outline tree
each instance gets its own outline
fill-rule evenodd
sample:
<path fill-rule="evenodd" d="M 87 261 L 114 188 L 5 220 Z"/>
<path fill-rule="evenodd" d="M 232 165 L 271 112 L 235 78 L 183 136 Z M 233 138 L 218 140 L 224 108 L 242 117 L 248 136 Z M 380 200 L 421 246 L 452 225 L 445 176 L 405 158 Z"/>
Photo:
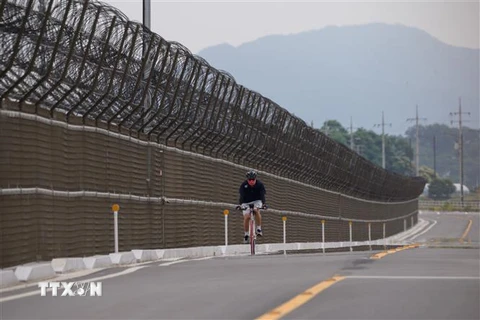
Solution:
<path fill-rule="evenodd" d="M 347 145 L 347 141 L 348 133 L 346 129 L 336 120 L 328 120 L 326 121 L 325 121 L 321 129 L 320 130 L 326 134 L 328 136 L 334 140 L 345 145 Z"/>
<path fill-rule="evenodd" d="M 428 181 L 428 183 L 432 182 L 433 180 L 438 178 L 438 175 L 436 175 L 433 169 L 429 167 L 425 166 L 420 166 L 419 171 L 419 175 L 424 178 Z"/>
<path fill-rule="evenodd" d="M 433 179 L 429 186 L 429 191 L 428 189 L 429 197 L 435 200 L 442 200 L 449 199 L 451 194 L 455 191 L 455 187 L 451 181 L 447 179 Z"/>

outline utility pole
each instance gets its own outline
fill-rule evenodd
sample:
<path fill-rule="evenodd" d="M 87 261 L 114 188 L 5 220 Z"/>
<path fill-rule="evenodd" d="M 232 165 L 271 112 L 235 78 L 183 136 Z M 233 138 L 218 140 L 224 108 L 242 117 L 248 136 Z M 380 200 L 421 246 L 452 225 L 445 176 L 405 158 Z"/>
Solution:
<path fill-rule="evenodd" d="M 147 28 L 151 30 L 151 0 L 143 0 L 143 11 L 142 9 L 143 17 L 143 25 Z"/>
<path fill-rule="evenodd" d="M 353 124 L 352 117 L 350 117 L 350 149 L 353 150 L 354 150 L 355 144 L 353 134 L 353 129 L 358 129 L 358 127 L 353 127 Z"/>
<path fill-rule="evenodd" d="M 353 150 L 353 130 L 352 117 L 350 117 L 350 149 Z"/>
<path fill-rule="evenodd" d="M 407 119 L 407 121 L 411 121 L 415 120 L 416 122 L 416 176 L 419 176 L 419 120 L 428 120 L 425 118 L 419 118 L 418 115 L 418 105 L 416 105 L 416 117 Z"/>
<path fill-rule="evenodd" d="M 461 104 L 461 98 L 459 98 L 459 111 L 457 112 L 451 112 L 450 115 L 458 115 L 459 117 L 458 124 L 459 122 L 459 136 L 458 141 L 459 139 L 458 145 L 459 143 L 459 158 L 460 174 L 459 172 L 460 179 L 461 201 L 462 209 L 464 205 L 463 173 L 463 143 L 462 122 L 462 114 L 466 114 L 471 115 L 469 114 L 471 113 L 467 112 L 462 113 Z M 451 121 L 452 124 L 458 121 Z"/>
<path fill-rule="evenodd" d="M 436 178 L 436 136 L 433 136 L 433 160 L 434 174 L 434 178 Z"/>
<path fill-rule="evenodd" d="M 382 128 L 382 168 L 386 169 L 385 168 L 385 141 L 384 126 L 387 125 L 392 126 L 392 124 L 391 123 L 385 124 L 384 119 L 384 113 L 382 110 L 382 122 L 383 123 L 374 125 L 374 127 L 381 126 Z"/>

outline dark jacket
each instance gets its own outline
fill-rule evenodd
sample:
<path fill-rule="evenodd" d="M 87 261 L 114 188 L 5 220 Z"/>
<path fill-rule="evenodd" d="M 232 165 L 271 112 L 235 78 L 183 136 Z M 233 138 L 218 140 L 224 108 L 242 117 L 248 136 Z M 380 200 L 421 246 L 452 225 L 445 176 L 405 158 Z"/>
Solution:
<path fill-rule="evenodd" d="M 259 180 L 257 178 L 256 183 L 253 187 L 249 186 L 247 181 L 244 181 L 241 185 L 239 189 L 240 198 L 239 199 L 239 204 L 246 203 L 258 200 L 261 200 L 264 205 L 266 201 L 265 196 L 266 192 L 264 184 Z"/>

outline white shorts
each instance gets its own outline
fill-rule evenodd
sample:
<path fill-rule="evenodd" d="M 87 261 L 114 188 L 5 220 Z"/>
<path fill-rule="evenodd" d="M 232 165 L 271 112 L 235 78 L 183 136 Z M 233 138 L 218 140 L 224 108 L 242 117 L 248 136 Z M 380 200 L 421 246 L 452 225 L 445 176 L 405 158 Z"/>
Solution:
<path fill-rule="evenodd" d="M 257 208 L 262 208 L 263 204 L 261 200 L 257 200 L 247 203 L 242 203 L 241 205 L 242 207 L 245 206 L 247 207 L 247 209 L 242 211 L 244 216 L 250 213 L 250 208 L 247 206 L 250 204 L 254 204 L 254 207 Z"/>

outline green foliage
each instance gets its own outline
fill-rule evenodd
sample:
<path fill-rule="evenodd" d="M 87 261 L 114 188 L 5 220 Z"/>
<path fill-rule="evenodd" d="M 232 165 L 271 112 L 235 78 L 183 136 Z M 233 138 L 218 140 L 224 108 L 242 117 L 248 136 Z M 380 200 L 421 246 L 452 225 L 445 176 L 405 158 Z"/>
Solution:
<path fill-rule="evenodd" d="M 459 153 L 455 146 L 458 141 L 458 129 L 440 124 L 434 124 L 427 126 L 419 126 L 419 133 L 420 162 L 419 175 L 431 182 L 437 178 L 446 178 L 452 181 L 459 182 Z M 412 176 L 416 173 L 413 148 L 416 135 L 416 127 L 411 127 L 406 132 L 406 137 L 385 135 L 385 141 L 386 169 L 399 174 Z M 463 131 L 464 139 L 464 184 L 473 190 L 479 185 L 480 177 L 479 163 L 480 145 L 479 131 L 464 127 Z M 353 150 L 368 160 L 379 166 L 382 166 L 382 137 L 373 131 L 360 128 L 353 132 Z M 328 120 L 323 125 L 320 130 L 336 141 L 350 147 L 350 132 L 346 129 L 336 120 Z M 436 167 L 434 172 L 433 141 L 434 135 L 436 139 Z"/>
<path fill-rule="evenodd" d="M 436 172 L 438 177 L 450 179 L 456 183 L 460 183 L 459 172 L 459 159 L 460 157 L 458 145 L 459 133 L 458 127 L 451 127 L 441 124 L 434 124 L 426 126 L 419 126 L 419 131 L 420 165 L 434 168 L 434 136 L 435 138 Z M 464 149 L 463 153 L 464 163 L 464 183 L 471 191 L 480 185 L 480 171 L 479 167 L 480 159 L 480 130 L 475 130 L 468 127 L 463 127 L 463 143 Z M 416 131 L 416 127 L 410 127 L 406 132 L 406 136 L 413 141 L 415 141 Z"/>
<path fill-rule="evenodd" d="M 385 139 L 386 169 L 393 172 L 404 175 L 413 175 L 415 171 L 411 161 L 413 155 L 413 151 L 410 146 L 408 140 L 399 136 L 389 136 L 387 135 Z M 360 128 L 353 133 L 353 140 L 354 150 L 359 153 L 363 157 L 379 166 L 382 166 L 382 140 L 381 136 L 370 130 Z M 351 139 L 350 134 L 337 120 L 330 120 L 325 122 L 320 130 L 336 141 L 350 147 L 350 143 Z"/>
<path fill-rule="evenodd" d="M 419 171 L 419 175 L 424 178 L 429 182 L 427 183 L 433 182 L 431 181 L 439 177 L 438 176 L 434 171 L 435 170 L 426 166 L 420 166 Z"/>
<path fill-rule="evenodd" d="M 451 195 L 455 190 L 455 187 L 451 181 L 447 179 L 433 179 L 430 184 L 428 189 L 429 197 L 435 200 L 442 200 L 449 199 Z"/>

